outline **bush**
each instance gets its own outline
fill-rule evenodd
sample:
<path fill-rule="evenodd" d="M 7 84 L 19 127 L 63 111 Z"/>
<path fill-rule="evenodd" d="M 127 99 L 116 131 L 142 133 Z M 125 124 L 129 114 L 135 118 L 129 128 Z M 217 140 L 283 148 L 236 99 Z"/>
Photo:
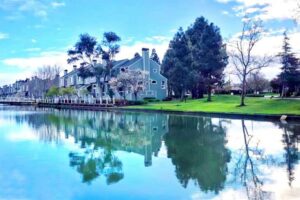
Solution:
<path fill-rule="evenodd" d="M 264 95 L 262 94 L 249 94 L 245 96 L 249 97 L 264 97 Z"/>
<path fill-rule="evenodd" d="M 167 97 L 162 100 L 163 101 L 172 101 L 172 97 Z"/>
<path fill-rule="evenodd" d="M 133 101 L 125 100 L 127 101 L 123 100 L 116 100 L 115 103 L 116 106 L 123 106 L 136 105 L 140 105 L 147 104 L 143 101 Z"/>
<path fill-rule="evenodd" d="M 141 105 L 146 104 L 144 101 L 127 101 L 127 105 Z"/>
<path fill-rule="evenodd" d="M 143 101 L 147 103 L 150 102 L 157 102 L 161 101 L 153 97 L 146 97 L 142 100 L 145 100 Z"/>

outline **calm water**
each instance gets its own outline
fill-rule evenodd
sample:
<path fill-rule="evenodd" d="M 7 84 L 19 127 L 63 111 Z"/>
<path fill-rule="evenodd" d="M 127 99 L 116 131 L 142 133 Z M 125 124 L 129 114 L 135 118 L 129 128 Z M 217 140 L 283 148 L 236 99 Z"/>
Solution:
<path fill-rule="evenodd" d="M 77 199 L 154 199 L 180 200 L 191 199 L 300 199 L 300 169 L 299 158 L 300 124 L 243 120 L 234 120 L 204 117 L 196 117 L 161 114 L 121 113 L 39 109 L 27 107 L 0 106 L 0 199 L 56 199 L 60 200 Z"/>

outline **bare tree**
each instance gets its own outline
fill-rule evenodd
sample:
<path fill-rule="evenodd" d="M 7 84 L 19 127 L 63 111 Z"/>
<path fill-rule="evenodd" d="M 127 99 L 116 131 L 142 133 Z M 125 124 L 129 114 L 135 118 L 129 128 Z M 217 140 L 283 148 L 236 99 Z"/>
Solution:
<path fill-rule="evenodd" d="M 298 25 L 300 21 L 300 0 L 297 0 L 297 3 L 296 1 L 297 5 L 294 11 L 294 17 L 293 15 L 294 20 Z"/>
<path fill-rule="evenodd" d="M 263 68 L 269 66 L 273 58 L 269 56 L 256 56 L 254 53 L 254 49 L 257 45 L 261 38 L 263 31 L 263 29 L 261 21 L 256 21 L 245 17 L 243 24 L 243 28 L 241 33 L 239 37 L 231 43 L 232 50 L 230 53 L 231 61 L 234 67 L 235 74 L 237 75 L 241 82 L 242 90 L 240 106 L 245 106 L 246 86 L 247 78 L 249 74 L 258 71 Z"/>
<path fill-rule="evenodd" d="M 56 76 L 60 74 L 61 70 L 60 66 L 56 65 L 53 66 L 47 65 L 40 67 L 36 70 L 35 75 L 36 76 L 41 79 L 44 80 L 53 80 Z"/>
<path fill-rule="evenodd" d="M 270 83 L 264 76 L 260 71 L 256 71 L 258 72 L 251 73 L 247 79 L 247 90 L 252 92 L 256 94 L 258 92 L 262 92 L 270 87 Z"/>
<path fill-rule="evenodd" d="M 42 84 L 38 87 L 42 87 L 42 92 L 45 93 L 53 84 L 56 77 L 57 76 L 59 75 L 61 71 L 61 67 L 57 65 L 52 65 L 54 66 L 48 65 L 44 65 L 46 66 L 39 67 L 34 74 L 34 76 L 35 76 L 41 80 L 39 84 Z"/>

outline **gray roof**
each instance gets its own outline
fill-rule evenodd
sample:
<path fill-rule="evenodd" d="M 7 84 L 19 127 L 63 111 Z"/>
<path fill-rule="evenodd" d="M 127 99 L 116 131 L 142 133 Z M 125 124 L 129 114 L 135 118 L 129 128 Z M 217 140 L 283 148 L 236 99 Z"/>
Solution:
<path fill-rule="evenodd" d="M 142 57 L 135 57 L 135 58 L 128 60 L 130 59 L 124 59 L 116 61 L 113 62 L 113 69 L 116 70 L 120 69 L 122 67 L 126 67 L 131 65 L 140 59 L 142 59 Z M 69 72 L 65 75 L 61 76 L 61 78 L 66 77 L 64 76 L 69 76 L 74 74 L 79 71 L 75 70 L 77 71 L 73 70 Z"/>

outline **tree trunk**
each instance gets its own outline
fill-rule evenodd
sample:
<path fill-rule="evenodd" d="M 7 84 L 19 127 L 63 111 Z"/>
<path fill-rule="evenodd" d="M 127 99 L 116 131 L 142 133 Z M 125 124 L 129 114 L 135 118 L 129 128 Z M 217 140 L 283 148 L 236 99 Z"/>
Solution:
<path fill-rule="evenodd" d="M 207 101 L 210 102 L 212 101 L 211 96 L 211 89 L 212 91 L 211 86 L 209 83 L 208 88 L 208 96 Z"/>
<path fill-rule="evenodd" d="M 168 82 L 168 97 L 171 98 L 172 98 L 172 88 Z"/>
<path fill-rule="evenodd" d="M 181 91 L 181 96 L 180 94 L 181 98 L 180 96 L 182 102 L 184 99 L 185 94 L 185 90 L 183 88 Z"/>
<path fill-rule="evenodd" d="M 283 84 L 282 89 L 281 97 L 284 98 L 285 96 L 285 84 Z"/>
<path fill-rule="evenodd" d="M 246 88 L 246 77 L 244 74 L 242 84 L 242 90 L 241 99 L 240 106 L 245 106 L 245 98 L 246 90 L 245 92 Z"/>
<path fill-rule="evenodd" d="M 135 101 L 137 101 L 137 93 L 135 91 L 134 94 Z"/>

